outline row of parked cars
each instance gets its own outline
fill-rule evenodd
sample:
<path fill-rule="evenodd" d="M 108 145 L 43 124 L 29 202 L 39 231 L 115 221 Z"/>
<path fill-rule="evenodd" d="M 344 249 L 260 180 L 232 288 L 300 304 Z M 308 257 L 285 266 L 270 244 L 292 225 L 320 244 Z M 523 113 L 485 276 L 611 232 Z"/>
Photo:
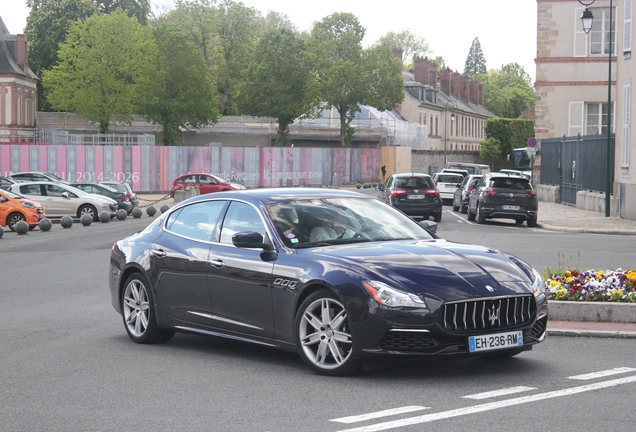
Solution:
<path fill-rule="evenodd" d="M 88 214 L 94 221 L 98 221 L 98 214 L 104 211 L 114 217 L 117 210 L 123 209 L 129 214 L 140 204 L 136 195 L 127 183 L 112 181 L 107 181 L 95 183 L 71 183 L 51 173 L 45 172 L 23 172 L 13 174 L 9 177 L 0 177 L 0 226 L 6 226 L 13 231 L 16 223 L 22 220 L 27 222 L 30 229 L 35 228 L 43 217 L 60 217 L 67 215 L 79 217 Z"/>
<path fill-rule="evenodd" d="M 482 224 L 488 219 L 512 219 L 521 226 L 525 221 L 530 228 L 536 226 L 538 213 L 538 199 L 529 178 L 521 173 L 508 170 L 483 174 L 470 174 L 466 171 L 446 169 L 432 176 L 420 173 L 409 173 L 393 174 L 382 184 L 378 186 L 380 200 L 399 209 L 408 215 L 427 219 L 432 216 L 436 222 L 440 222 L 442 217 L 442 207 L 445 202 L 452 203 L 453 210 L 467 215 L 468 220 Z"/>

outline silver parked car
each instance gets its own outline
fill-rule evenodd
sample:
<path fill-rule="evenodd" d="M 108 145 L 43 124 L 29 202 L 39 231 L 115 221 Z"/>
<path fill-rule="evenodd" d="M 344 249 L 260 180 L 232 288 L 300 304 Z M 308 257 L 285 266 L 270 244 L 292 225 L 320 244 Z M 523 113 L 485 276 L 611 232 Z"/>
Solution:
<path fill-rule="evenodd" d="M 80 217 L 85 214 L 90 215 L 94 221 L 98 221 L 98 214 L 105 210 L 113 218 L 117 209 L 117 205 L 116 201 L 108 197 L 87 193 L 71 186 L 65 184 L 49 182 L 26 182 L 14 184 L 10 188 L 11 191 L 24 197 L 41 203 L 44 208 L 47 217 L 61 217 L 65 215 Z"/>

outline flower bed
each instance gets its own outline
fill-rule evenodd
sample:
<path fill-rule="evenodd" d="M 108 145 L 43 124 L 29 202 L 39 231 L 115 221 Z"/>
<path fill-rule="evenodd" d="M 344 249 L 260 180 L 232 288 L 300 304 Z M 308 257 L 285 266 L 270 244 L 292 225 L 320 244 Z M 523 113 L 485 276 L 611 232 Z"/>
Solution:
<path fill-rule="evenodd" d="M 567 270 L 560 274 L 555 274 L 545 280 L 546 292 L 548 299 L 565 301 L 620 302 L 636 303 L 636 270 L 615 270 L 590 270 L 583 272 L 575 270 Z"/>

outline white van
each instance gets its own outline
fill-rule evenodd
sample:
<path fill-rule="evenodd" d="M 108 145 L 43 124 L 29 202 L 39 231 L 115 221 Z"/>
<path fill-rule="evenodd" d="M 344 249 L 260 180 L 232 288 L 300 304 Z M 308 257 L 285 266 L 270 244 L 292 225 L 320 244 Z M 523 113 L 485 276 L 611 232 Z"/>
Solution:
<path fill-rule="evenodd" d="M 482 175 L 490 173 L 490 169 L 488 165 L 484 164 L 480 164 L 459 162 L 446 162 L 445 167 L 447 169 L 454 169 L 465 170 L 469 172 L 469 174 L 473 174 Z"/>

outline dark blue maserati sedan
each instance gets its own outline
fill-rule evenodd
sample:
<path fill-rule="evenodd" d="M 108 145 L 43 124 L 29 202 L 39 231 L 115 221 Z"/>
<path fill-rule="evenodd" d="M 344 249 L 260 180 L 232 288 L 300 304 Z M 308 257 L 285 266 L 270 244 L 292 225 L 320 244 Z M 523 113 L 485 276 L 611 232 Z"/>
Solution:
<path fill-rule="evenodd" d="M 438 238 L 406 215 L 372 197 L 349 191 L 313 188 L 273 188 L 221 192 L 189 198 L 164 213 L 143 230 L 112 245 L 109 278 L 112 306 L 122 315 L 124 326 L 131 339 L 139 344 L 167 342 L 177 331 L 228 338 L 298 352 L 305 364 L 321 375 L 346 375 L 357 372 L 365 361 L 389 360 L 398 357 L 451 356 L 511 356 L 530 349 L 545 338 L 548 308 L 542 277 L 530 265 L 515 256 L 486 247 L 450 242 Z"/>

